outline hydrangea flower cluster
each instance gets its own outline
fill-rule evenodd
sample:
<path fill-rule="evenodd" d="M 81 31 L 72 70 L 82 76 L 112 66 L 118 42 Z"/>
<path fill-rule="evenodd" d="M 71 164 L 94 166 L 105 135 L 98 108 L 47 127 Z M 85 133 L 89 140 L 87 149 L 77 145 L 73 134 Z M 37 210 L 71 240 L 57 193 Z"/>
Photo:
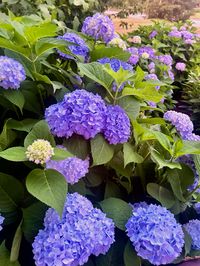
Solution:
<path fill-rule="evenodd" d="M 126 50 L 131 53 L 131 55 L 128 61 L 130 64 L 136 65 L 139 61 L 140 58 L 138 53 L 138 49 L 134 47 L 130 47 Z"/>
<path fill-rule="evenodd" d="M 148 69 L 151 74 L 155 72 L 155 64 L 156 63 L 152 62 L 148 65 Z"/>
<path fill-rule="evenodd" d="M 127 47 L 126 46 L 125 40 L 124 42 L 119 36 L 117 36 L 113 38 L 108 44 L 109 46 L 113 46 L 121 48 L 121 49 L 126 50 Z"/>
<path fill-rule="evenodd" d="M 156 35 L 157 37 L 158 32 L 155 30 L 151 32 L 149 36 L 150 39 L 153 39 Z"/>
<path fill-rule="evenodd" d="M 84 20 L 82 29 L 81 31 L 85 34 L 92 37 L 96 40 L 101 40 L 105 42 L 106 43 L 110 42 L 114 37 L 115 33 L 114 29 L 114 25 L 112 21 L 109 17 L 99 13 L 94 14 L 96 15 L 90 16 L 88 17 Z"/>
<path fill-rule="evenodd" d="M 179 112 L 173 111 L 167 111 L 164 115 L 164 119 L 170 122 L 171 122 L 172 125 L 176 127 L 177 130 L 183 138 L 183 139 L 187 140 L 187 136 L 189 136 L 191 135 L 194 128 L 192 121 L 191 121 L 189 116 L 185 114 Z"/>
<path fill-rule="evenodd" d="M 82 56 L 84 59 L 84 61 L 87 61 L 89 54 L 89 49 L 85 42 L 81 37 L 74 33 L 66 33 L 62 36 L 59 36 L 58 39 L 60 39 L 64 40 L 68 42 L 74 43 L 76 45 L 72 45 L 74 44 L 68 46 L 69 50 L 74 54 L 78 56 Z M 66 59 L 73 59 L 73 57 L 62 52 L 58 50 L 59 55 L 63 58 Z"/>
<path fill-rule="evenodd" d="M 66 199 L 62 219 L 59 216 L 57 212 L 53 209 L 49 209 L 46 213 L 44 221 L 44 229 L 39 231 L 38 235 L 35 238 L 33 245 L 33 252 L 36 266 L 74 266 L 83 265 L 87 262 L 90 255 L 94 255 L 105 254 L 109 249 L 114 240 L 114 224 L 112 220 L 106 217 L 106 215 L 100 210 L 93 207 L 90 201 L 77 193 L 72 194 L 68 194 Z"/>
<path fill-rule="evenodd" d="M 0 232 L 3 228 L 1 225 L 2 225 L 4 221 L 4 217 L 0 215 Z"/>
<path fill-rule="evenodd" d="M 68 138 L 74 134 L 74 133 L 82 136 L 86 139 L 92 138 L 97 134 L 101 132 L 104 126 L 104 114 L 106 110 L 105 104 L 103 100 L 99 95 L 95 95 L 91 93 L 84 90 L 75 90 L 74 92 L 66 94 L 63 101 L 56 104 L 52 105 L 46 109 L 45 114 L 46 120 L 53 134 L 59 137 L 64 137 Z"/>
<path fill-rule="evenodd" d="M 42 139 L 36 139 L 32 144 L 28 146 L 26 151 L 26 155 L 29 161 L 31 161 L 37 164 L 43 164 L 49 161 L 50 159 L 54 154 L 54 150 L 49 141 Z"/>
<path fill-rule="evenodd" d="M 158 58 L 157 59 L 162 63 L 166 65 L 171 67 L 171 66 L 173 63 L 173 57 L 172 59 L 171 55 L 160 55 L 156 57 Z"/>
<path fill-rule="evenodd" d="M 133 70 L 132 66 L 128 63 L 118 59 L 114 58 L 101 58 L 103 59 L 99 59 L 98 62 L 102 64 L 109 64 L 112 69 L 112 70 L 116 72 L 120 70 L 120 68 L 124 68 L 122 69 L 131 71 Z"/>
<path fill-rule="evenodd" d="M 46 168 L 48 169 L 52 169 L 56 170 L 62 174 L 66 179 L 69 184 L 74 184 L 76 183 L 83 177 L 88 173 L 89 169 L 89 159 L 83 160 L 80 159 L 75 157 L 71 157 L 66 159 L 58 161 L 51 160 L 46 163 Z"/>
<path fill-rule="evenodd" d="M 25 80 L 26 79 L 26 75 L 24 67 L 23 68 L 22 64 L 15 60 L 6 56 L 0 56 L 0 87 L 1 87 L 7 90 L 8 89 L 18 89 L 20 86 L 21 82 Z"/>
<path fill-rule="evenodd" d="M 185 223 L 184 227 L 190 236 L 191 236 L 192 240 L 192 249 L 195 250 L 200 250 L 200 233 L 199 235 L 200 229 L 200 220 L 196 220 L 198 219 L 194 220 L 190 220 L 186 225 Z"/>
<path fill-rule="evenodd" d="M 175 66 L 176 69 L 182 72 L 185 71 L 186 67 L 186 64 L 181 62 L 177 62 Z"/>
<path fill-rule="evenodd" d="M 199 214 L 200 216 L 200 202 L 194 204 L 194 209 L 196 210 L 197 214 Z"/>
<path fill-rule="evenodd" d="M 155 57 L 155 52 L 153 48 L 148 46 L 142 46 L 144 47 L 139 47 L 138 49 L 138 53 L 140 57 L 147 59 L 149 58 L 150 59 L 154 59 Z M 148 57 L 144 57 L 147 55 L 148 55 Z"/>
<path fill-rule="evenodd" d="M 182 39 L 185 42 L 183 43 L 189 44 L 193 44 L 193 43 L 195 36 L 195 35 L 186 29 L 187 28 L 183 26 L 184 27 L 181 27 L 179 31 L 176 27 L 169 32 L 168 36 L 171 37 Z"/>
<path fill-rule="evenodd" d="M 116 105 L 114 106 L 109 105 L 107 108 L 105 119 L 105 125 L 104 130 L 103 132 L 105 137 L 111 145 L 112 144 L 116 144 L 123 143 L 127 142 L 130 136 L 131 132 L 130 125 L 130 121 L 127 115 L 123 109 L 119 106 Z"/>
<path fill-rule="evenodd" d="M 168 264 L 175 260 L 180 254 L 182 250 L 184 243 L 184 234 L 181 225 L 177 223 L 172 213 L 169 212 L 166 208 L 152 204 L 147 206 L 143 205 L 133 209 L 133 212 L 131 217 L 126 225 L 127 233 L 138 255 L 144 259 L 146 259 L 154 265 Z"/>

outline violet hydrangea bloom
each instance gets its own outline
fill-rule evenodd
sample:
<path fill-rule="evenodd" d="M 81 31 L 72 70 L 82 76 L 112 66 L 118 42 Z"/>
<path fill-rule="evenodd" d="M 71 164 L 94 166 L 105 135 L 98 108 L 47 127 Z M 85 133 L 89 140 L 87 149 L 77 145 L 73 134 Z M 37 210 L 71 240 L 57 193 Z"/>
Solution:
<path fill-rule="evenodd" d="M 180 38 L 182 37 L 182 33 L 180 31 L 176 30 L 171 30 L 173 31 L 170 31 L 168 35 L 169 37 Z"/>
<path fill-rule="evenodd" d="M 130 47 L 126 50 L 131 53 L 131 55 L 128 61 L 130 64 L 135 65 L 139 62 L 139 58 L 138 49 L 135 47 Z"/>
<path fill-rule="evenodd" d="M 160 62 L 168 66 L 171 66 L 173 62 L 173 57 L 172 59 L 171 55 L 159 55 L 157 58 Z"/>
<path fill-rule="evenodd" d="M 130 121 L 127 115 L 123 109 L 119 106 L 115 105 L 116 106 L 109 105 L 106 112 L 105 117 L 105 126 L 103 132 L 105 137 L 111 145 L 112 144 L 116 144 L 123 143 L 127 142 L 129 138 L 131 133 L 130 126 Z"/>
<path fill-rule="evenodd" d="M 20 64 L 17 60 L 10 58 L 6 56 L 0 56 L 0 87 L 1 87 L 7 90 L 8 89 L 18 89 L 20 86 L 21 82 L 25 80 L 26 79 L 26 75 L 25 70 L 21 63 Z"/>
<path fill-rule="evenodd" d="M 150 39 L 153 39 L 156 35 L 157 37 L 158 32 L 155 30 L 151 32 L 149 36 Z"/>
<path fill-rule="evenodd" d="M 181 253 L 184 243 L 184 234 L 181 225 L 177 223 L 172 213 L 163 207 L 151 204 L 152 205 L 144 206 L 133 209 L 132 215 L 128 221 L 126 225 L 127 233 L 138 255 L 144 259 L 148 260 L 150 262 L 154 265 L 168 264 L 175 260 Z"/>
<path fill-rule="evenodd" d="M 183 72 L 183 70 L 184 72 L 186 68 L 186 64 L 181 62 L 177 62 L 175 66 L 176 69 Z"/>
<path fill-rule="evenodd" d="M 132 71 L 133 67 L 128 63 L 118 59 L 114 58 L 101 58 L 103 59 L 99 59 L 98 62 L 102 64 L 109 64 L 111 66 L 112 70 L 116 72 L 120 70 L 121 66 L 124 70 L 127 70 Z"/>
<path fill-rule="evenodd" d="M 152 62 L 148 65 L 148 69 L 151 74 L 155 72 L 155 64 L 156 63 Z"/>
<path fill-rule="evenodd" d="M 69 50 L 74 54 L 78 56 L 82 56 L 84 59 L 84 61 L 88 61 L 87 60 L 89 53 L 89 49 L 85 42 L 81 37 L 74 33 L 66 33 L 62 36 L 59 36 L 58 39 L 62 39 L 68 42 L 74 43 L 74 46 L 73 44 L 68 46 Z M 73 57 L 62 52 L 58 50 L 59 55 L 63 58 L 66 59 L 73 59 Z"/>
<path fill-rule="evenodd" d="M 4 217 L 0 215 L 0 231 L 3 229 L 1 225 L 2 225 L 4 221 Z"/>
<path fill-rule="evenodd" d="M 184 227 L 190 236 L 191 236 L 192 240 L 192 249 L 195 250 L 200 250 L 200 233 L 199 235 L 200 229 L 200 220 L 196 220 L 198 219 L 194 220 L 190 220 L 186 225 L 185 223 Z"/>
<path fill-rule="evenodd" d="M 87 139 L 93 138 L 96 134 L 100 133 L 104 126 L 104 114 L 106 110 L 105 104 L 103 100 L 100 96 L 84 90 L 75 90 L 74 92 L 66 94 L 63 101 L 56 104 L 52 105 L 46 109 L 45 113 L 45 117 L 48 124 L 53 135 L 60 137 L 64 137 L 68 138 L 74 134 L 80 135 Z"/>
<path fill-rule="evenodd" d="M 88 260 L 90 255 L 94 255 L 105 254 L 109 249 L 114 240 L 114 224 L 112 220 L 106 217 L 106 216 L 101 210 L 94 208 L 89 200 L 77 193 L 69 194 L 68 193 L 64 207 L 62 219 L 54 209 L 49 209 L 46 213 L 44 221 L 44 229 L 40 230 L 33 243 L 33 252 L 36 266 L 75 266 L 84 265 Z"/>
<path fill-rule="evenodd" d="M 164 119 L 170 122 L 177 130 L 183 138 L 184 139 L 186 138 L 188 134 L 191 134 L 194 128 L 192 121 L 191 121 L 189 116 L 185 114 L 179 112 L 173 111 L 167 111 L 164 115 Z"/>
<path fill-rule="evenodd" d="M 186 40 L 187 39 L 192 39 L 194 36 L 194 34 L 186 30 L 182 30 L 181 33 L 182 37 Z"/>
<path fill-rule="evenodd" d="M 153 48 L 149 46 L 142 46 L 144 47 L 139 47 L 138 50 L 139 57 L 140 55 L 142 58 L 143 54 L 148 54 L 149 58 L 148 56 L 149 59 L 154 59 L 155 57 L 155 52 Z"/>
<path fill-rule="evenodd" d="M 74 184 L 76 183 L 83 177 L 88 173 L 89 169 L 89 159 L 83 160 L 80 159 L 75 157 L 71 157 L 66 159 L 58 161 L 51 160 L 46 163 L 46 168 L 48 169 L 52 169 L 56 170 L 62 174 L 66 179 L 69 184 Z"/>
<path fill-rule="evenodd" d="M 113 22 L 112 21 L 109 17 L 99 13 L 96 13 L 95 15 L 87 17 L 84 21 L 83 24 L 82 29 L 81 31 L 85 34 L 92 37 L 96 40 L 101 40 L 107 43 L 113 39 L 115 35 L 114 26 Z"/>

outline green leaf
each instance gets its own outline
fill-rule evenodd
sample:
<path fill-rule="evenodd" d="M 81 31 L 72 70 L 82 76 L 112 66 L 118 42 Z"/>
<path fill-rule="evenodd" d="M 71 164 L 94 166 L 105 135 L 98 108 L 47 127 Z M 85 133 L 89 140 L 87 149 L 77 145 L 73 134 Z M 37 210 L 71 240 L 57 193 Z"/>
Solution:
<path fill-rule="evenodd" d="M 26 161 L 28 160 L 25 153 L 26 151 L 27 150 L 23 147 L 12 147 L 0 152 L 0 157 L 10 161 L 19 162 Z"/>
<path fill-rule="evenodd" d="M 73 155 L 71 153 L 64 149 L 62 149 L 55 147 L 54 150 L 54 154 L 51 158 L 51 160 L 57 160 L 55 161 L 63 160 L 69 157 L 72 157 Z"/>
<path fill-rule="evenodd" d="M 97 136 L 90 141 L 91 145 L 91 149 L 93 160 L 93 165 L 99 165 L 104 164 L 110 161 L 112 158 L 114 154 L 114 147 L 107 142 L 102 135 L 98 134 Z"/>
<path fill-rule="evenodd" d="M 194 159 L 195 167 L 200 177 L 200 155 L 194 155 L 193 157 Z"/>
<path fill-rule="evenodd" d="M 60 215 L 61 217 L 63 208 L 67 193 L 67 184 L 65 178 L 58 172 L 54 170 L 50 169 L 46 170 L 36 169 L 32 171 L 31 171 L 27 177 L 26 181 L 26 185 L 27 189 L 29 192 L 31 194 L 42 202 L 55 209 Z"/>
<path fill-rule="evenodd" d="M 117 198 L 121 198 L 122 196 L 122 192 L 120 188 L 120 186 L 115 183 L 108 180 L 106 183 L 105 191 L 104 195 L 104 199 L 110 198 L 112 197 Z"/>
<path fill-rule="evenodd" d="M 44 120 L 42 120 L 40 121 L 34 125 L 33 129 L 30 132 L 26 137 L 24 141 L 24 145 L 26 148 L 34 142 L 34 140 L 40 139 L 44 139 L 49 141 L 53 147 L 55 146 L 55 142 L 54 138 L 50 132 L 49 128 L 47 124 Z"/>
<path fill-rule="evenodd" d="M 125 247 L 124 254 L 124 262 L 125 266 L 141 266 L 141 261 L 140 257 L 138 257 L 133 247 L 133 246 L 129 240 Z"/>
<path fill-rule="evenodd" d="M 165 188 L 155 183 L 149 183 L 147 186 L 147 191 L 149 194 L 150 195 L 157 200 L 165 207 L 168 209 L 172 207 L 175 203 L 175 198 L 172 192 Z"/>
<path fill-rule="evenodd" d="M 10 130 L 8 125 L 10 120 L 7 120 L 4 125 L 3 128 L 3 129 L 0 135 L 0 151 L 5 149 L 13 142 L 16 137 L 15 131 L 14 133 L 12 130 Z"/>
<path fill-rule="evenodd" d="M 106 65 L 102 65 L 104 66 L 104 70 L 115 80 L 117 87 L 118 88 L 123 85 L 123 83 L 130 79 L 133 75 L 133 73 L 128 70 L 124 70 L 121 66 L 120 69 L 116 72 L 111 68 L 110 64 L 104 64 Z"/>
<path fill-rule="evenodd" d="M 181 141 L 183 142 L 178 144 L 180 145 L 178 145 L 176 150 L 175 151 L 175 155 L 177 158 L 183 155 L 192 154 L 200 154 L 200 143 L 196 141 Z"/>
<path fill-rule="evenodd" d="M 21 224 L 22 226 L 22 221 L 21 221 L 15 233 L 15 234 L 12 244 L 11 252 L 10 257 L 10 261 L 12 262 L 16 262 L 18 260 L 20 247 L 22 238 L 22 231 Z"/>
<path fill-rule="evenodd" d="M 29 55 L 29 49 L 20 47 L 19 45 L 16 45 L 9 40 L 7 40 L 3 38 L 0 37 L 0 46 L 1 48 L 5 48 L 12 51 L 16 52 L 26 57 L 30 56 Z"/>
<path fill-rule="evenodd" d="M 192 243 L 192 239 L 190 235 L 183 226 L 184 238 L 185 245 L 184 246 L 185 252 L 185 256 L 189 255 L 190 253 Z"/>
<path fill-rule="evenodd" d="M 10 254 L 6 247 L 5 246 L 5 242 L 3 242 L 0 247 L 0 265 L 3 266 L 20 266 L 19 262 L 18 261 L 14 262 L 11 262 L 10 259 Z"/>
<path fill-rule="evenodd" d="M 143 81 L 143 80 L 145 76 L 145 72 L 140 68 L 142 67 L 137 66 L 134 78 L 134 81 L 137 88 L 137 84 Z"/>
<path fill-rule="evenodd" d="M 33 119 L 26 119 L 19 121 L 18 121 L 14 119 L 9 119 L 7 123 L 7 126 L 9 129 L 13 129 L 19 131 L 24 131 L 29 133 L 30 131 L 33 127 L 38 121 L 39 120 Z"/>
<path fill-rule="evenodd" d="M 120 199 L 116 198 L 109 198 L 99 203 L 102 209 L 104 213 L 105 212 L 109 218 L 113 219 L 114 222 L 116 226 L 117 227 L 122 230 L 125 230 L 125 225 L 130 217 L 132 212 L 132 209 L 130 205 L 124 201 Z"/>
<path fill-rule="evenodd" d="M 123 144 L 124 160 L 124 167 L 130 163 L 134 162 L 135 163 L 142 163 L 143 161 L 143 157 L 136 152 L 134 151 L 134 147 L 129 143 L 125 143 Z"/>
<path fill-rule="evenodd" d="M 168 161 L 157 151 L 153 149 L 151 149 L 151 157 L 153 161 L 157 163 L 159 167 L 158 169 L 161 169 L 165 167 L 172 169 L 179 168 L 177 169 L 181 169 L 181 165 L 178 163 Z"/>
<path fill-rule="evenodd" d="M 119 59 L 123 61 L 127 61 L 130 57 L 130 53 L 122 50 L 121 48 L 115 47 L 106 47 L 96 46 L 92 51 L 90 54 L 92 62 L 93 61 L 97 61 L 98 59 L 105 58 L 115 58 Z"/>
<path fill-rule="evenodd" d="M 140 110 L 140 102 L 133 96 L 128 96 L 121 98 L 118 100 L 118 104 L 123 108 L 131 120 L 132 119 L 136 119 L 138 117 Z"/>
<path fill-rule="evenodd" d="M 21 113 L 25 102 L 25 101 L 24 97 L 20 90 L 4 90 L 3 92 L 3 96 L 9 101 L 13 104 L 17 106 L 20 109 Z"/>
<path fill-rule="evenodd" d="M 76 135 L 75 135 L 70 138 L 64 141 L 63 144 L 67 149 L 69 152 L 78 157 L 82 159 L 86 159 L 86 158 L 90 152 L 90 149 L 89 144 L 83 137 Z"/>
<path fill-rule="evenodd" d="M 26 240 L 32 243 L 40 228 L 41 229 L 43 226 L 43 222 L 45 214 L 48 208 L 46 205 L 40 202 L 36 202 L 27 208 L 23 209 L 22 208 L 23 214 L 23 220 L 22 229 Z"/>
<path fill-rule="evenodd" d="M 24 196 L 24 190 L 22 184 L 15 178 L 9 175 L 2 173 L 0 173 L 0 212 L 12 212 L 16 210 L 18 208 L 22 201 Z"/>
<path fill-rule="evenodd" d="M 170 142 L 169 137 L 161 132 L 157 131 L 151 131 L 152 133 L 158 141 L 162 146 L 164 148 L 172 155 L 173 151 L 172 152 L 172 147 Z"/>
<path fill-rule="evenodd" d="M 81 63 L 78 64 L 79 69 L 82 75 L 84 75 L 91 79 L 100 84 L 108 90 L 109 90 L 110 87 L 113 81 L 113 79 L 104 69 L 103 65 L 99 64 L 101 63 L 94 62 L 93 63 L 89 63 L 85 64 Z"/>

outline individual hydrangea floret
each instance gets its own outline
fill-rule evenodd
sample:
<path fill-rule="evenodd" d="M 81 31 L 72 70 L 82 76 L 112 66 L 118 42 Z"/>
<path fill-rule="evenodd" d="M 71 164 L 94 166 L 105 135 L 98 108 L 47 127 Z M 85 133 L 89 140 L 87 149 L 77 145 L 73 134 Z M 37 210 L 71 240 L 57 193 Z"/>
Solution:
<path fill-rule="evenodd" d="M 46 163 L 46 168 L 49 169 L 49 168 L 52 169 L 56 170 L 62 174 L 66 179 L 69 184 L 74 184 L 76 183 L 83 177 L 88 173 L 89 169 L 89 159 L 83 160 L 75 157 L 71 157 L 66 159 L 58 161 L 51 160 Z"/>
<path fill-rule="evenodd" d="M 155 57 L 155 52 L 153 48 L 148 46 L 142 46 L 144 47 L 139 47 L 138 50 L 139 57 L 140 56 L 145 59 L 154 59 Z M 148 53 L 148 57 L 147 55 Z"/>
<path fill-rule="evenodd" d="M 166 208 L 152 204 L 148 206 L 142 206 L 134 209 L 131 217 L 128 221 L 126 225 L 127 233 L 138 255 L 143 258 L 147 260 L 154 265 L 168 264 L 175 260 L 181 253 L 184 243 L 184 234 L 181 225 L 177 223 L 175 219 L 173 214 L 169 212 Z"/>
<path fill-rule="evenodd" d="M 111 106 L 111 105 L 107 107 L 107 109 L 105 117 L 105 125 L 104 130 L 103 132 L 105 137 L 111 145 L 112 144 L 116 144 L 123 143 L 127 142 L 129 138 L 131 133 L 130 126 L 130 121 L 127 115 L 123 109 L 119 106 Z"/>
<path fill-rule="evenodd" d="M 149 36 L 150 39 L 153 39 L 156 35 L 157 37 L 158 32 L 155 30 L 151 32 Z"/>
<path fill-rule="evenodd" d="M 191 236 L 192 240 L 192 249 L 195 250 L 200 250 L 200 233 L 199 235 L 200 229 L 200 220 L 196 220 L 198 219 L 194 220 L 190 220 L 186 225 L 185 223 L 184 227 L 190 236 Z"/>
<path fill-rule="evenodd" d="M 87 262 L 90 255 L 94 255 L 105 254 L 109 249 L 114 240 L 114 224 L 112 220 L 106 217 L 106 215 L 100 210 L 93 207 L 90 201 L 77 193 L 72 194 L 68 194 L 66 200 L 62 218 L 60 218 L 57 212 L 53 209 L 49 209 L 46 213 L 44 221 L 44 229 L 40 230 L 33 243 L 33 252 L 36 266 L 76 266 L 83 265 Z"/>
<path fill-rule="evenodd" d="M 137 44 L 140 44 L 141 42 L 141 37 L 139 36 L 134 36 L 130 38 L 130 42 Z"/>
<path fill-rule="evenodd" d="M 0 231 L 4 228 L 1 226 L 3 223 L 5 218 L 4 217 L 0 215 Z"/>
<path fill-rule="evenodd" d="M 186 68 L 186 64 L 181 62 L 177 62 L 175 66 L 176 69 L 183 72 L 183 70 L 184 72 Z"/>
<path fill-rule="evenodd" d="M 54 150 L 49 141 L 42 139 L 36 139 L 32 144 L 28 146 L 26 152 L 26 156 L 28 159 L 28 160 L 33 162 L 37 164 L 43 164 L 49 161 L 50 159 L 54 154 Z"/>
<path fill-rule="evenodd" d="M 139 58 L 140 58 L 138 53 L 138 49 L 135 47 L 130 47 L 126 50 L 131 53 L 131 55 L 128 61 L 128 63 L 135 65 L 139 62 Z"/>
<path fill-rule="evenodd" d="M 59 137 L 64 137 L 68 138 L 74 134 L 80 135 L 87 139 L 93 138 L 96 134 L 100 133 L 104 126 L 104 115 L 106 108 L 105 104 L 103 100 L 100 96 L 84 90 L 75 90 L 74 92 L 66 94 L 63 101 L 59 103 L 53 105 L 46 109 L 45 114 L 46 120 L 49 126 L 52 133 L 53 134 Z"/>
<path fill-rule="evenodd" d="M 192 121 L 191 121 L 189 116 L 185 114 L 179 112 L 173 111 L 167 111 L 164 115 L 164 119 L 170 122 L 171 122 L 172 125 L 176 127 L 177 131 L 179 131 L 180 135 L 185 139 L 185 136 L 188 136 L 186 135 L 191 134 L 194 128 Z"/>
<path fill-rule="evenodd" d="M 86 62 L 88 57 L 89 51 L 89 49 L 85 42 L 81 37 L 74 33 L 66 33 L 62 36 L 59 36 L 58 39 L 62 39 L 68 42 L 74 43 L 74 46 L 73 44 L 68 46 L 69 50 L 75 55 L 78 56 L 82 56 Z M 73 59 L 73 57 L 62 52 L 58 50 L 59 55 L 63 58 L 66 59 Z"/>
<path fill-rule="evenodd" d="M 116 72 L 119 71 L 121 67 L 125 70 L 127 70 L 132 71 L 133 69 L 133 67 L 128 63 L 118 59 L 114 58 L 101 58 L 103 59 L 99 59 L 98 62 L 102 64 L 109 64 L 111 66 L 112 70 Z"/>
<path fill-rule="evenodd" d="M 125 40 L 124 42 L 120 37 L 116 37 L 112 39 L 108 44 L 110 46 L 115 46 L 120 48 L 124 50 L 126 50 L 127 47 L 126 46 Z"/>
<path fill-rule="evenodd" d="M 24 67 L 23 68 L 22 64 L 15 60 L 6 56 L 0 56 L 0 87 L 1 87 L 7 90 L 8 89 L 18 89 L 20 86 L 21 82 L 25 80 L 26 79 L 26 75 Z"/>
<path fill-rule="evenodd" d="M 99 13 L 97 13 L 94 15 L 86 18 L 83 23 L 82 32 L 87 35 L 92 37 L 96 40 L 101 40 L 107 43 L 112 40 L 115 35 L 114 26 L 113 22 L 112 21 L 109 17 Z"/>
<path fill-rule="evenodd" d="M 171 37 L 178 38 L 182 38 L 182 33 L 180 31 L 176 30 L 171 30 L 173 31 L 169 32 L 168 36 Z"/>

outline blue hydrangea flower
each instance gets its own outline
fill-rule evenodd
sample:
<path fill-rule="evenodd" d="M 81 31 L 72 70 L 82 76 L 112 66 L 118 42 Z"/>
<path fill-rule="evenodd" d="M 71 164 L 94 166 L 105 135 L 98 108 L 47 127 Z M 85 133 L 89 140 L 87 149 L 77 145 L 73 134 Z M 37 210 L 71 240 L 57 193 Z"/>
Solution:
<path fill-rule="evenodd" d="M 120 70 L 120 68 L 124 68 L 122 69 L 132 71 L 133 69 L 133 67 L 129 64 L 128 63 L 118 59 L 114 58 L 101 58 L 103 59 L 99 59 L 98 62 L 102 64 L 109 64 L 111 66 L 112 70 L 116 72 Z"/>
<path fill-rule="evenodd" d="M 2 225 L 4 221 L 4 216 L 3 218 L 0 214 L 0 232 L 3 228 L 1 225 Z"/>
<path fill-rule="evenodd" d="M 200 216 L 200 202 L 194 204 L 194 209 L 196 210 L 197 214 L 199 214 Z"/>
<path fill-rule="evenodd" d="M 33 252 L 36 266 L 76 266 L 83 265 L 87 262 L 90 255 L 94 255 L 105 254 L 109 249 L 114 240 L 114 224 L 112 220 L 106 217 L 106 215 L 100 210 L 93 207 L 90 201 L 77 193 L 72 194 L 68 194 L 66 199 L 62 219 L 59 216 L 57 212 L 53 209 L 49 209 L 46 213 L 44 221 L 44 229 L 40 230 L 33 243 Z"/>
<path fill-rule="evenodd" d="M 131 217 L 128 221 L 126 225 L 127 233 L 138 255 L 143 258 L 147 260 L 154 265 L 168 264 L 175 260 L 180 254 L 182 250 L 184 243 L 184 234 L 181 225 L 177 223 L 175 219 L 173 214 L 169 212 L 165 207 L 157 206 L 152 204 L 148 206 L 140 207 L 134 209 Z"/>
<path fill-rule="evenodd" d="M 115 35 L 114 26 L 113 22 L 112 21 L 109 17 L 99 13 L 96 13 L 96 14 L 90 17 L 88 17 L 84 20 L 82 29 L 81 31 L 85 34 L 92 37 L 96 40 L 101 40 L 107 43 L 113 39 Z"/>
<path fill-rule="evenodd" d="M 200 220 L 196 220 L 198 219 L 194 220 L 190 220 L 186 225 L 185 223 L 184 227 L 190 236 L 191 236 L 192 240 L 192 249 L 195 250 L 200 250 L 200 233 L 199 235 L 200 229 Z"/>
<path fill-rule="evenodd" d="M 186 68 L 186 64 L 181 62 L 177 62 L 175 66 L 176 69 L 183 72 L 183 70 L 184 72 Z"/>
<path fill-rule="evenodd" d="M 80 135 L 87 139 L 93 138 L 96 134 L 100 133 L 104 126 L 104 115 L 106 108 L 105 104 L 103 100 L 99 95 L 95 95 L 91 93 L 84 90 L 75 90 L 74 92 L 66 94 L 63 101 L 53 105 L 46 109 L 45 113 L 45 117 L 48 124 L 53 135 L 60 137 L 64 137 L 68 138 L 74 134 Z"/>
<path fill-rule="evenodd" d="M 111 145 L 112 144 L 116 144 L 123 143 L 127 142 L 129 138 L 131 133 L 130 126 L 130 121 L 127 115 L 123 109 L 119 106 L 111 106 L 111 105 L 107 107 L 107 110 L 105 116 L 105 126 L 103 132 L 105 137 Z"/>
<path fill-rule="evenodd" d="M 69 50 L 74 54 L 78 56 L 82 56 L 83 57 L 85 61 L 87 61 L 89 54 L 89 49 L 85 42 L 81 37 L 74 33 L 66 33 L 62 36 L 59 36 L 58 39 L 62 39 L 68 42 L 74 43 L 76 45 L 72 45 L 74 44 L 68 46 Z M 58 50 L 59 55 L 63 58 L 66 59 L 73 59 L 73 57 L 62 52 Z"/>
<path fill-rule="evenodd" d="M 5 89 L 18 89 L 20 86 L 21 82 L 25 80 L 26 79 L 26 75 L 24 67 L 23 68 L 22 64 L 15 60 L 6 56 L 0 56 L 0 87 L 4 88 Z"/>
<path fill-rule="evenodd" d="M 192 121 L 191 121 L 189 116 L 185 114 L 179 112 L 173 111 L 167 111 L 164 115 L 164 119 L 170 122 L 177 130 L 183 138 L 184 139 L 189 134 L 191 134 L 194 128 Z"/>
<path fill-rule="evenodd" d="M 169 32 L 168 36 L 171 37 L 177 38 L 181 38 L 182 37 L 182 33 L 180 31 L 176 30 L 171 30 L 173 31 Z"/>
<path fill-rule="evenodd" d="M 158 58 L 157 59 L 162 63 L 168 66 L 171 66 L 173 63 L 173 58 L 169 55 L 160 55 L 156 57 Z"/>
<path fill-rule="evenodd" d="M 49 168 L 52 169 L 56 170 L 62 174 L 66 179 L 69 184 L 74 184 L 76 183 L 83 177 L 88 173 L 89 169 L 89 159 L 83 160 L 80 159 L 75 157 L 71 157 L 64 160 L 57 161 L 51 160 L 46 163 L 46 168 L 49 169 Z"/>
<path fill-rule="evenodd" d="M 139 56 L 143 57 L 142 56 L 143 54 L 147 54 L 150 56 L 147 58 L 152 59 L 156 58 L 155 57 L 155 52 L 153 48 L 148 46 L 143 46 L 145 47 L 140 47 L 138 48 L 138 52 Z"/>
<path fill-rule="evenodd" d="M 130 53 L 131 53 L 131 55 L 128 61 L 128 63 L 133 64 L 131 65 L 136 65 L 139 61 L 140 57 L 139 56 L 138 49 L 135 47 L 130 47 L 126 50 Z"/>
<path fill-rule="evenodd" d="M 149 36 L 150 39 L 153 39 L 156 35 L 157 37 L 158 32 L 155 30 L 151 32 Z"/>
<path fill-rule="evenodd" d="M 190 141 L 200 141 L 200 136 L 193 133 L 190 133 L 184 136 L 186 137 L 183 139 Z"/>

